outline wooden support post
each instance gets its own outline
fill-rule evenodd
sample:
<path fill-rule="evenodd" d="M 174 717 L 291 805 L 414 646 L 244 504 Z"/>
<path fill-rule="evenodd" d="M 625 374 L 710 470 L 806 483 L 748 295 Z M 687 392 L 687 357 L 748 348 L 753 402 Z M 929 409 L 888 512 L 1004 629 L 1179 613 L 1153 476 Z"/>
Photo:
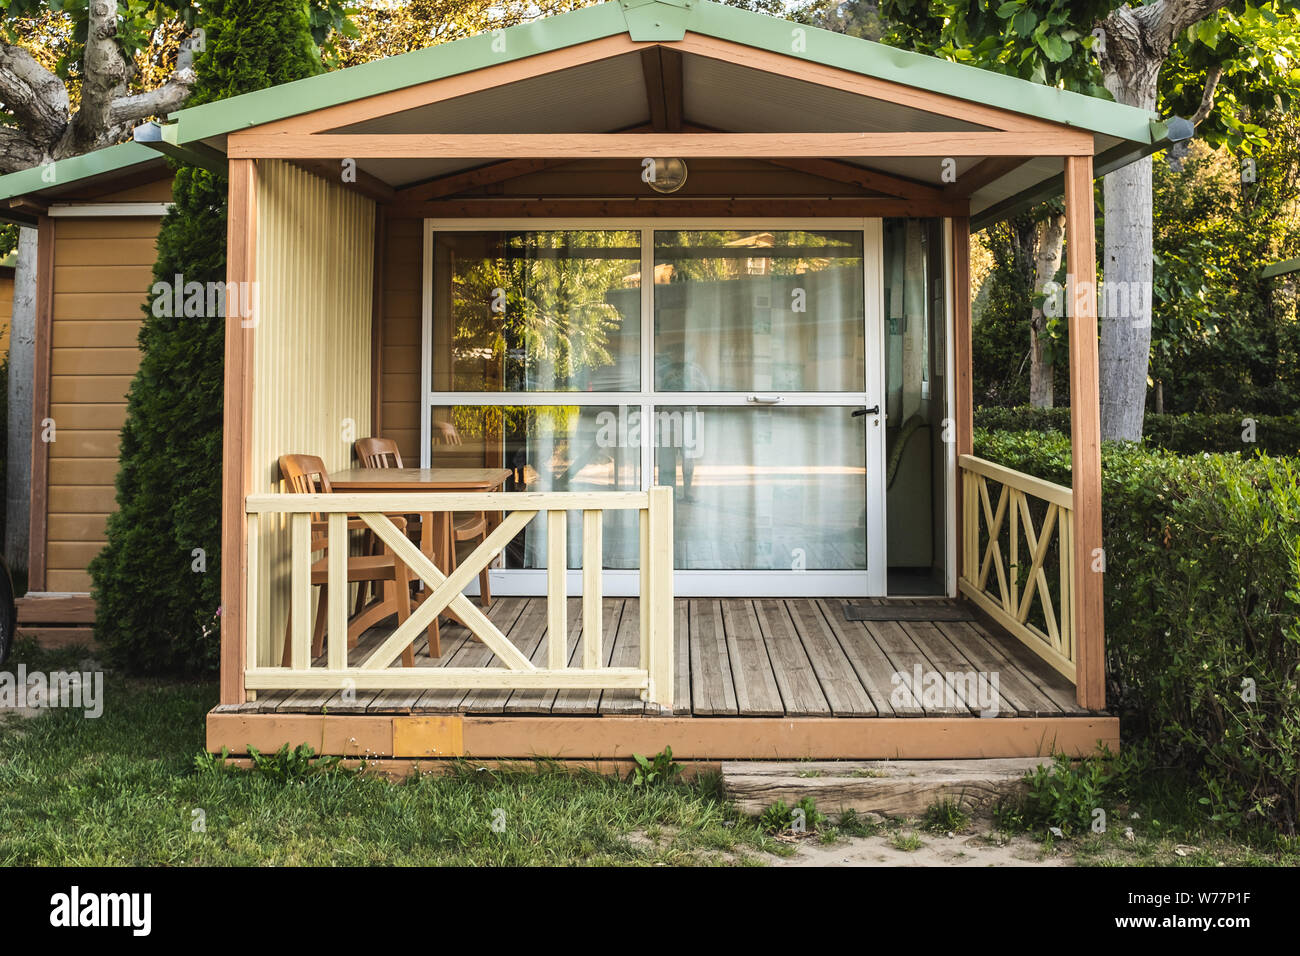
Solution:
<path fill-rule="evenodd" d="M 650 580 L 649 633 L 642 633 L 642 644 L 649 649 L 649 683 L 648 700 L 667 710 L 673 708 L 674 688 L 673 526 L 673 491 L 671 487 L 657 486 L 649 490 L 648 525 Z"/>
<path fill-rule="evenodd" d="M 1101 460 L 1093 168 L 1091 156 L 1067 156 L 1065 162 L 1066 251 L 1068 280 L 1072 469 L 1073 494 L 1072 563 L 1075 600 L 1071 609 L 1075 629 L 1077 702 L 1082 706 L 1097 711 L 1105 709 L 1104 591 L 1102 571 L 1104 559 L 1102 536 Z"/>
<path fill-rule="evenodd" d="M 346 513 L 336 512 L 329 514 L 327 521 L 328 544 L 327 549 L 328 573 L 327 612 L 327 666 L 332 670 L 343 670 L 347 667 L 348 615 L 348 517 Z"/>
<path fill-rule="evenodd" d="M 221 704 L 244 704 L 246 697 L 245 685 L 246 649 L 252 639 L 246 630 L 257 626 L 256 608 L 246 605 L 247 546 L 244 498 L 251 483 L 250 464 L 247 445 L 251 438 L 252 340 L 256 315 L 246 322 L 237 314 L 226 317 L 223 418 L 223 433 L 221 590 L 222 594 L 220 698 Z M 228 201 L 227 280 L 233 283 L 256 282 L 257 181 L 255 160 L 232 160 L 229 165 Z M 249 297 L 256 309 L 256 296 Z"/>
<path fill-rule="evenodd" d="M 566 586 L 567 566 L 567 512 L 563 510 L 548 510 L 547 515 L 547 530 L 548 626 L 547 631 L 548 653 L 548 668 L 554 670 L 564 669 L 567 665 L 567 606 Z"/>
<path fill-rule="evenodd" d="M 603 512 L 595 509 L 583 510 L 583 612 L 582 623 L 583 661 L 582 666 L 586 669 L 596 669 L 603 665 L 602 608 L 603 534 Z"/>
<path fill-rule="evenodd" d="M 953 338 L 955 404 L 952 411 L 957 461 L 964 455 L 973 454 L 973 373 L 971 344 L 970 245 L 970 222 L 968 217 L 958 217 L 951 220 L 952 238 Z M 975 515 L 967 510 L 977 506 L 973 482 L 969 494 L 957 494 L 953 533 L 956 537 L 955 553 L 960 556 L 966 552 L 967 521 Z M 977 528 L 977 522 L 969 521 L 971 529 Z M 959 483 L 966 488 L 965 478 Z M 973 553 L 974 542 L 970 544 Z"/>

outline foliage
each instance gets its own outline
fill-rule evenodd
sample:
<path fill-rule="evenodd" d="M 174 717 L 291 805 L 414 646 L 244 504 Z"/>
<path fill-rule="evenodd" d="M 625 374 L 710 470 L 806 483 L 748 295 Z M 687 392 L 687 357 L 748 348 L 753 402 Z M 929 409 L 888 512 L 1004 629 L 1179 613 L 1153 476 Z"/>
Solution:
<path fill-rule="evenodd" d="M 1066 836 L 1087 831 L 1092 823 L 1095 811 L 1111 803 L 1110 775 L 1105 760 L 1094 756 L 1075 762 L 1061 752 L 1054 756 L 1052 765 L 1041 764 L 1026 777 L 1027 791 L 1021 808 L 1020 821 L 1027 827 L 1057 828 Z"/>
<path fill-rule="evenodd" d="M 791 806 L 779 799 L 763 811 L 759 817 L 759 825 L 765 832 L 775 835 L 791 832 L 813 833 L 827 821 L 827 817 L 816 808 L 815 800 L 809 795 L 801 798 Z M 796 830 L 799 825 L 802 816 L 802 829 Z"/>
<path fill-rule="evenodd" d="M 291 750 L 286 742 L 274 754 L 265 754 L 250 745 L 248 749 L 255 773 L 280 784 L 294 782 L 322 773 L 336 772 L 347 773 L 352 772 L 341 767 L 341 757 L 328 755 L 316 757 L 314 749 L 306 744 L 301 744 Z"/>
<path fill-rule="evenodd" d="M 1035 242 L 1037 220 L 1043 210 L 1038 210 L 993 225 L 984 232 L 985 242 L 994 262 L 981 295 L 983 306 L 972 331 L 973 394 L 977 405 L 1001 405 L 1014 406 L 1027 404 L 1029 393 L 1029 329 L 1034 302 Z M 1058 402 L 1068 399 L 1068 349 L 1067 332 L 1062 322 L 1049 318 L 1045 336 L 1046 357 L 1053 363 L 1054 389 Z"/>
<path fill-rule="evenodd" d="M 1284 281 L 1262 279 L 1262 266 L 1300 253 L 1300 115 L 1277 118 L 1275 140 L 1258 148 L 1252 158 L 1195 148 L 1179 173 L 1157 166 L 1154 177 L 1157 215 L 1153 237 L 1156 262 L 1150 376 L 1160 383 L 1167 411 L 1214 411 L 1239 408 L 1253 415 L 1292 413 L 1300 409 L 1300 327 L 1296 321 L 1295 293 Z"/>
<path fill-rule="evenodd" d="M 1168 761 L 1195 769 L 1212 812 L 1227 825 L 1264 821 L 1294 833 L 1300 808 L 1300 501 L 1296 459 L 1209 454 L 1183 456 L 1130 444 L 1105 445 L 1103 451 L 1103 530 L 1107 640 L 1108 699 L 1130 733 L 1150 741 Z M 1069 485 L 1070 453 L 1067 436 L 1051 433 L 980 433 L 976 435 L 976 453 L 1017 470 Z"/>
<path fill-rule="evenodd" d="M 673 761 L 671 746 L 666 746 L 664 750 L 650 758 L 634 753 L 633 757 L 636 765 L 631 772 L 630 781 L 633 787 L 650 787 L 670 784 L 675 782 L 682 769 L 681 765 Z"/>
<path fill-rule="evenodd" d="M 118 511 L 109 518 L 106 547 L 90 564 L 96 607 L 96 635 L 116 662 L 134 672 L 210 673 L 217 667 L 220 588 L 220 506 L 224 317 L 155 316 L 151 295 L 139 337 L 141 361 L 127 396 L 127 417 L 121 435 L 121 463 L 116 482 Z M 200 77 L 189 102 L 200 104 L 320 72 L 320 60 L 308 29 L 306 7 L 297 0 L 221 0 L 208 6 L 206 50 L 197 62 Z M 173 184 L 174 206 L 161 225 L 154 275 L 165 297 L 178 273 L 187 282 L 225 282 L 225 179 L 201 168 L 181 167 Z"/>
<path fill-rule="evenodd" d="M 922 824 L 925 829 L 935 833 L 958 833 L 966 829 L 971 821 L 971 816 L 963 807 L 960 801 L 949 798 L 945 798 L 927 807 L 923 816 Z"/>
<path fill-rule="evenodd" d="M 1300 415 L 1280 416 L 1246 416 L 1239 412 L 1175 415 L 1146 415 L 1144 426 L 1144 445 L 1183 454 L 1198 454 L 1204 452 L 1280 455 L 1293 456 L 1300 455 Z M 1070 430 L 1070 412 L 1068 408 L 1044 409 L 1022 406 L 1013 408 L 983 407 L 975 410 L 974 421 L 976 428 L 999 432 L 1058 432 L 1068 435 Z"/>

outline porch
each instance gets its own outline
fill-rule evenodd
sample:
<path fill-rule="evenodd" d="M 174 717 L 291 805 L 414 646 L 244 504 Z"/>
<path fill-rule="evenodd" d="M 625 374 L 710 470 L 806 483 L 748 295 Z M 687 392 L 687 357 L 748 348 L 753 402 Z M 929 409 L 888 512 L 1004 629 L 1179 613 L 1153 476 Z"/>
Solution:
<path fill-rule="evenodd" d="M 883 717 L 1069 717 L 1090 715 L 1075 700 L 1074 686 L 1023 645 L 967 613 L 967 605 L 947 599 L 698 599 L 674 600 L 674 716 L 807 717 L 872 718 Z M 220 708 L 221 713 L 434 714 L 596 716 L 657 716 L 662 709 L 632 689 L 413 688 L 401 690 L 312 689 L 271 691 L 246 704 Z M 507 596 L 494 601 L 487 615 L 524 657 L 540 667 L 546 658 L 547 599 Z M 640 658 L 640 599 L 610 598 L 602 602 L 603 632 L 610 635 L 603 665 L 635 667 Z M 441 655 L 430 658 L 427 636 L 416 640 L 416 668 L 490 667 L 495 655 L 464 626 L 453 622 L 443 625 Z M 581 599 L 569 598 L 566 666 L 581 668 Z M 348 651 L 348 666 L 357 667 L 391 635 L 392 628 L 375 627 Z M 852 604 L 866 605 L 895 620 L 850 621 L 845 611 Z M 923 675 L 937 675 L 929 694 L 908 692 L 918 668 Z M 968 693 L 967 674 L 989 676 L 987 697 Z M 325 666 L 323 654 L 312 666 Z"/>

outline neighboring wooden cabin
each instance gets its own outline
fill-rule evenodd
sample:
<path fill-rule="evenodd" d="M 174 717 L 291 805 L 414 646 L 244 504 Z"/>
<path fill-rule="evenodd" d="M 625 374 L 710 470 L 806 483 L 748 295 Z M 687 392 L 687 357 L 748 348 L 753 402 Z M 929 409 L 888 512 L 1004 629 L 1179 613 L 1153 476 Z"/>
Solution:
<path fill-rule="evenodd" d="M 152 277 L 157 230 L 171 199 L 171 172 L 162 156 L 133 142 L 0 178 L 0 216 L 38 229 L 37 290 L 33 403 L 32 483 L 27 597 L 20 602 L 20 623 L 29 633 L 53 625 L 88 625 L 93 616 L 87 566 L 104 545 L 107 516 L 114 510 L 120 428 L 124 424 L 126 392 L 139 363 L 137 338 Z M 54 441 L 43 440 L 48 432 L 52 421 Z"/>

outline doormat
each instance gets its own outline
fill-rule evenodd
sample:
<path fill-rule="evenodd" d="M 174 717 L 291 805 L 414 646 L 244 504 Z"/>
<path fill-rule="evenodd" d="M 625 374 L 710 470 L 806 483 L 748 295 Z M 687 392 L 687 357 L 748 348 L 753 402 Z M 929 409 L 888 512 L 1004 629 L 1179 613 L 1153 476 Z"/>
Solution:
<path fill-rule="evenodd" d="M 908 605 L 897 604 L 865 605 L 844 603 L 843 607 L 845 619 L 849 621 L 974 621 L 975 617 L 968 608 L 960 604 L 936 602 L 932 604 Z"/>

